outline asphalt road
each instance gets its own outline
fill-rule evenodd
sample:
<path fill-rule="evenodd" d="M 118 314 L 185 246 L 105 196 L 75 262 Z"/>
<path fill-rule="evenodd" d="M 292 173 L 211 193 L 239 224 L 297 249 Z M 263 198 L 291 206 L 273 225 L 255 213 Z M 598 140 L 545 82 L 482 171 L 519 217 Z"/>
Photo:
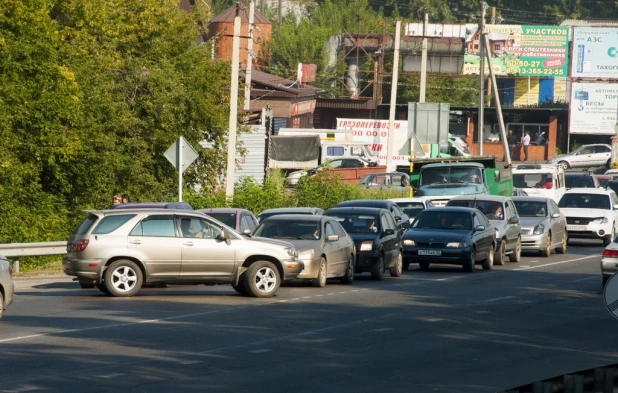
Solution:
<path fill-rule="evenodd" d="M 573 241 L 564 255 L 553 254 L 548 259 L 525 253 L 521 262 L 498 266 L 491 271 L 462 272 L 460 268 L 437 266 L 421 272 L 414 264 L 400 279 L 387 277 L 381 282 L 372 281 L 368 274 L 360 275 L 351 287 L 333 280 L 321 289 L 294 283 L 282 287 L 273 299 L 256 299 L 239 296 L 230 286 L 146 288 L 133 298 L 108 298 L 95 289 L 84 290 L 64 276 L 16 280 L 16 298 L 0 323 L 0 392 L 56 391 L 67 392 L 297 392 L 493 392 L 562 374 L 618 362 L 618 342 L 614 337 L 618 323 L 607 311 L 602 300 L 599 260 L 603 248 L 600 241 Z"/>

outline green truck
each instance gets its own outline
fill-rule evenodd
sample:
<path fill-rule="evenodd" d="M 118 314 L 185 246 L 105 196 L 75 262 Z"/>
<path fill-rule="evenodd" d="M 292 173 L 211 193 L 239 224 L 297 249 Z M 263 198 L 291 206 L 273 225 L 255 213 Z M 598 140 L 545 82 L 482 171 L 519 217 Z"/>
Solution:
<path fill-rule="evenodd" d="M 411 158 L 411 167 L 399 166 L 396 170 L 409 174 L 414 196 L 424 196 L 430 198 L 435 206 L 444 206 L 453 197 L 459 195 L 466 195 L 483 194 L 511 196 L 513 192 L 513 183 L 511 166 L 497 161 L 497 156 L 479 156 L 475 157 L 427 158 Z"/>

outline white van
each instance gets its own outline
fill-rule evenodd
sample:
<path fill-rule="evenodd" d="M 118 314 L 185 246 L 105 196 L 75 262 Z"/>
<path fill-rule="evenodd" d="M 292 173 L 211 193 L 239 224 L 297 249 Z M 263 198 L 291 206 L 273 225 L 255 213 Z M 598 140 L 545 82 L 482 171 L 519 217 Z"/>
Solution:
<path fill-rule="evenodd" d="M 349 157 L 360 158 L 371 163 L 378 163 L 378 158 L 374 155 L 368 143 L 361 141 L 322 141 L 321 146 L 321 152 L 320 163 L 337 158 L 347 158 Z"/>
<path fill-rule="evenodd" d="M 560 166 L 556 164 L 523 164 L 516 166 L 513 170 L 513 187 L 523 189 L 529 196 L 540 197 L 548 197 L 558 203 L 566 191 L 564 175 L 564 169 Z"/>

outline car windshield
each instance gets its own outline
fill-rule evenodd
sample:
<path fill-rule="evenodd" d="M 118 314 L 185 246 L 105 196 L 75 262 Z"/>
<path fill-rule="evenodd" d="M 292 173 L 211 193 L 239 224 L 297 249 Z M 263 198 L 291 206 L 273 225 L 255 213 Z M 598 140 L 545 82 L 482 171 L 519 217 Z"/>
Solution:
<path fill-rule="evenodd" d="M 253 235 L 259 237 L 263 237 L 275 239 L 315 240 L 320 238 L 321 234 L 319 222 L 315 221 L 296 221 L 286 220 L 270 219 L 260 224 L 256 229 Z"/>
<path fill-rule="evenodd" d="M 353 213 L 337 213 L 331 214 L 327 214 L 334 219 L 350 234 L 357 233 L 376 233 L 380 231 L 380 221 L 377 215 Z"/>
<path fill-rule="evenodd" d="M 550 186 L 553 182 L 552 175 L 551 173 L 531 173 L 523 174 L 517 173 L 519 174 L 513 174 L 513 186 L 519 188 L 547 188 L 548 183 Z"/>
<path fill-rule="evenodd" d="M 600 194 L 571 193 L 573 194 L 565 194 L 561 199 L 559 203 L 559 207 L 568 208 L 600 209 L 609 210 L 611 205 L 609 196 Z"/>
<path fill-rule="evenodd" d="M 209 213 L 205 213 L 209 216 L 219 221 L 232 228 L 236 228 L 236 214 L 234 213 L 215 213 L 211 212 Z"/>
<path fill-rule="evenodd" d="M 490 220 L 504 220 L 503 207 L 501 202 L 488 201 L 474 200 L 453 200 L 448 203 L 448 206 L 467 207 L 471 208 L 475 208 L 479 210 Z"/>
<path fill-rule="evenodd" d="M 584 175 L 565 175 L 565 184 L 567 188 L 595 188 L 594 182 L 592 176 Z"/>
<path fill-rule="evenodd" d="M 422 170 L 420 184 L 422 186 L 427 186 L 439 184 L 460 183 L 481 183 L 482 175 L 479 168 L 470 167 L 466 168 L 456 167 L 442 167 L 438 168 L 428 168 Z"/>
<path fill-rule="evenodd" d="M 429 209 L 424 211 L 418 215 L 412 225 L 413 228 L 426 229 L 466 230 L 471 230 L 471 216 L 469 213 L 459 212 L 437 211 L 433 211 L 433 209 Z"/>
<path fill-rule="evenodd" d="M 419 202 L 397 202 L 397 205 L 401 208 L 403 212 L 409 216 L 411 218 L 412 218 L 416 217 L 419 213 L 425 209 L 423 203 Z"/>
<path fill-rule="evenodd" d="M 548 213 L 548 210 L 546 202 L 540 202 L 518 201 L 514 201 L 518 214 L 522 217 L 546 217 Z"/>

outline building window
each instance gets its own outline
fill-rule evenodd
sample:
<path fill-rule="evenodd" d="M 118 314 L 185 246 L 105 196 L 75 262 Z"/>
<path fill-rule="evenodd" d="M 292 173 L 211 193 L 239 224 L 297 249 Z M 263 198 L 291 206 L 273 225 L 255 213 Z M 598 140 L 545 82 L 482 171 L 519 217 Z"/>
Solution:
<path fill-rule="evenodd" d="M 474 49 L 479 49 L 479 45 L 478 44 L 474 44 Z"/>
<path fill-rule="evenodd" d="M 494 50 L 496 51 L 500 51 L 500 44 L 495 44 L 494 46 Z"/>

